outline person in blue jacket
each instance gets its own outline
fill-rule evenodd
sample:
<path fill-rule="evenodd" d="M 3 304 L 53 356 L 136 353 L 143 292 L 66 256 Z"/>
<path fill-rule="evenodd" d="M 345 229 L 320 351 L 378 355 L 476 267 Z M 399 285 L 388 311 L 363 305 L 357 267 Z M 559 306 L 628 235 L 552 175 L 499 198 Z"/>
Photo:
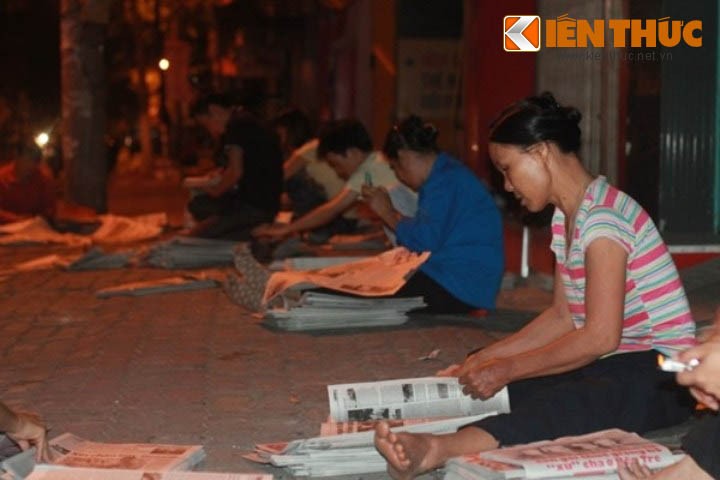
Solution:
<path fill-rule="evenodd" d="M 436 143 L 438 132 L 433 125 L 424 123 L 418 116 L 411 116 L 388 132 L 383 150 L 398 179 L 419 194 L 417 214 L 413 217 L 404 217 L 394 209 L 386 190 L 366 184 L 362 190 L 364 200 L 396 235 L 398 244 L 415 252 L 430 251 L 430 257 L 395 296 L 423 295 L 431 313 L 462 313 L 477 309 L 494 309 L 504 269 L 504 254 L 501 216 L 492 196 L 477 177 L 459 161 L 446 153 L 440 152 Z"/>

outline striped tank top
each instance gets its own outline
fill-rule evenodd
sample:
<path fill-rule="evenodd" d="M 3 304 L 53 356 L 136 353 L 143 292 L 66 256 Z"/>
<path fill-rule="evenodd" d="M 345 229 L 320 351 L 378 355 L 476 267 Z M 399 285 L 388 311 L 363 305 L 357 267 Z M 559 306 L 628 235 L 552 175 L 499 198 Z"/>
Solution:
<path fill-rule="evenodd" d="M 695 324 L 691 316 L 689 305 L 676 268 L 669 252 L 651 218 L 639 204 L 629 196 L 610 185 L 604 177 L 600 176 L 589 185 L 577 212 L 572 241 L 569 250 L 566 243 L 565 214 L 556 207 L 552 221 L 552 236 L 551 249 L 556 257 L 556 267 L 560 273 L 572 318 L 576 328 L 583 327 L 585 320 L 585 291 L 586 277 L 584 258 L 587 247 L 597 238 L 607 238 L 618 243 L 628 254 L 626 273 L 624 315 L 622 335 L 619 347 L 613 354 L 654 349 L 668 356 L 695 345 Z"/>

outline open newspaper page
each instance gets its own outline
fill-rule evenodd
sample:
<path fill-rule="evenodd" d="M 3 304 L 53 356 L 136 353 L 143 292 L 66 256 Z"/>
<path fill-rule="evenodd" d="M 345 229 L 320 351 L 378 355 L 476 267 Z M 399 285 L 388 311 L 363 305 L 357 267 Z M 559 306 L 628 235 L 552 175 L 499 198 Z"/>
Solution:
<path fill-rule="evenodd" d="M 201 461 L 205 456 L 202 446 L 196 445 L 130 444 L 121 444 L 99 443 L 88 441 L 74 435 L 66 433 L 50 441 L 50 448 L 55 458 L 55 465 L 71 467 L 122 469 L 155 471 L 188 470 Z"/>
<path fill-rule="evenodd" d="M 159 472 L 136 470 L 117 470 L 82 468 L 58 468 L 51 465 L 38 465 L 32 473 L 26 480 L 272 480 L 273 476 L 269 474 L 260 474 L 256 473 L 248 474 L 201 472 L 179 472 L 175 471 L 165 472 Z"/>
<path fill-rule="evenodd" d="M 333 385 L 328 386 L 331 419 L 337 422 L 379 420 L 388 420 L 412 418 L 447 417 L 458 417 L 488 413 L 508 413 L 510 409 L 507 387 L 503 389 L 490 399 L 484 400 L 475 400 L 462 393 L 462 388 L 455 377 L 427 377 L 364 383 Z"/>
<path fill-rule="evenodd" d="M 538 442 L 490 451 L 482 454 L 484 458 L 522 467 L 525 473 L 525 478 L 547 478 L 610 474 L 616 472 L 619 463 L 633 460 L 637 460 L 651 469 L 663 468 L 678 461 L 682 456 L 673 454 L 668 448 L 645 439 L 634 433 L 630 433 L 617 429 L 612 429 L 580 436 L 564 437 L 555 440 Z"/>
<path fill-rule="evenodd" d="M 270 277 L 263 296 L 263 304 L 267 304 L 271 300 L 289 288 L 298 286 L 309 287 L 316 286 L 367 297 L 390 295 L 396 293 L 405 283 L 408 277 L 423 264 L 429 256 L 430 252 L 414 253 L 402 247 L 398 247 L 375 256 L 354 262 L 336 265 L 316 270 L 275 272 Z"/>

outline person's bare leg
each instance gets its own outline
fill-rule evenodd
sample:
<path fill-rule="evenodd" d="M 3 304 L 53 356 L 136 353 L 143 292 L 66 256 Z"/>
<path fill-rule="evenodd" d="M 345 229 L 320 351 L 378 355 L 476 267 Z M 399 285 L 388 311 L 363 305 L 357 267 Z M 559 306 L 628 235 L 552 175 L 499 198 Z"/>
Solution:
<path fill-rule="evenodd" d="M 409 479 L 441 466 L 450 458 L 466 454 L 497 448 L 499 443 L 493 436 L 483 430 L 473 427 L 465 428 L 455 433 L 442 435 L 403 433 L 405 432 L 392 432 L 386 422 L 380 422 L 375 428 L 375 446 L 388 463 L 388 472 L 394 479 Z"/>

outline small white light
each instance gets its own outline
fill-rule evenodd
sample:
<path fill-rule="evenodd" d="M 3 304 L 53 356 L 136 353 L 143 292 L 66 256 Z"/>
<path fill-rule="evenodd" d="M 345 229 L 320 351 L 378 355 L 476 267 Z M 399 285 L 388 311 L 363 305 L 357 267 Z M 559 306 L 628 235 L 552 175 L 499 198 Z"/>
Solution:
<path fill-rule="evenodd" d="M 473 143 L 471 146 L 471 150 L 474 152 L 478 152 L 479 150 L 479 145 L 477 143 Z"/>
<path fill-rule="evenodd" d="M 168 59 L 164 58 L 163 58 L 159 60 L 158 65 L 161 70 L 166 71 L 168 70 L 170 66 L 170 62 Z"/>
<path fill-rule="evenodd" d="M 41 148 L 43 148 L 49 141 L 49 135 L 45 132 L 41 132 L 41 133 L 37 135 L 34 139 L 37 146 Z"/>

